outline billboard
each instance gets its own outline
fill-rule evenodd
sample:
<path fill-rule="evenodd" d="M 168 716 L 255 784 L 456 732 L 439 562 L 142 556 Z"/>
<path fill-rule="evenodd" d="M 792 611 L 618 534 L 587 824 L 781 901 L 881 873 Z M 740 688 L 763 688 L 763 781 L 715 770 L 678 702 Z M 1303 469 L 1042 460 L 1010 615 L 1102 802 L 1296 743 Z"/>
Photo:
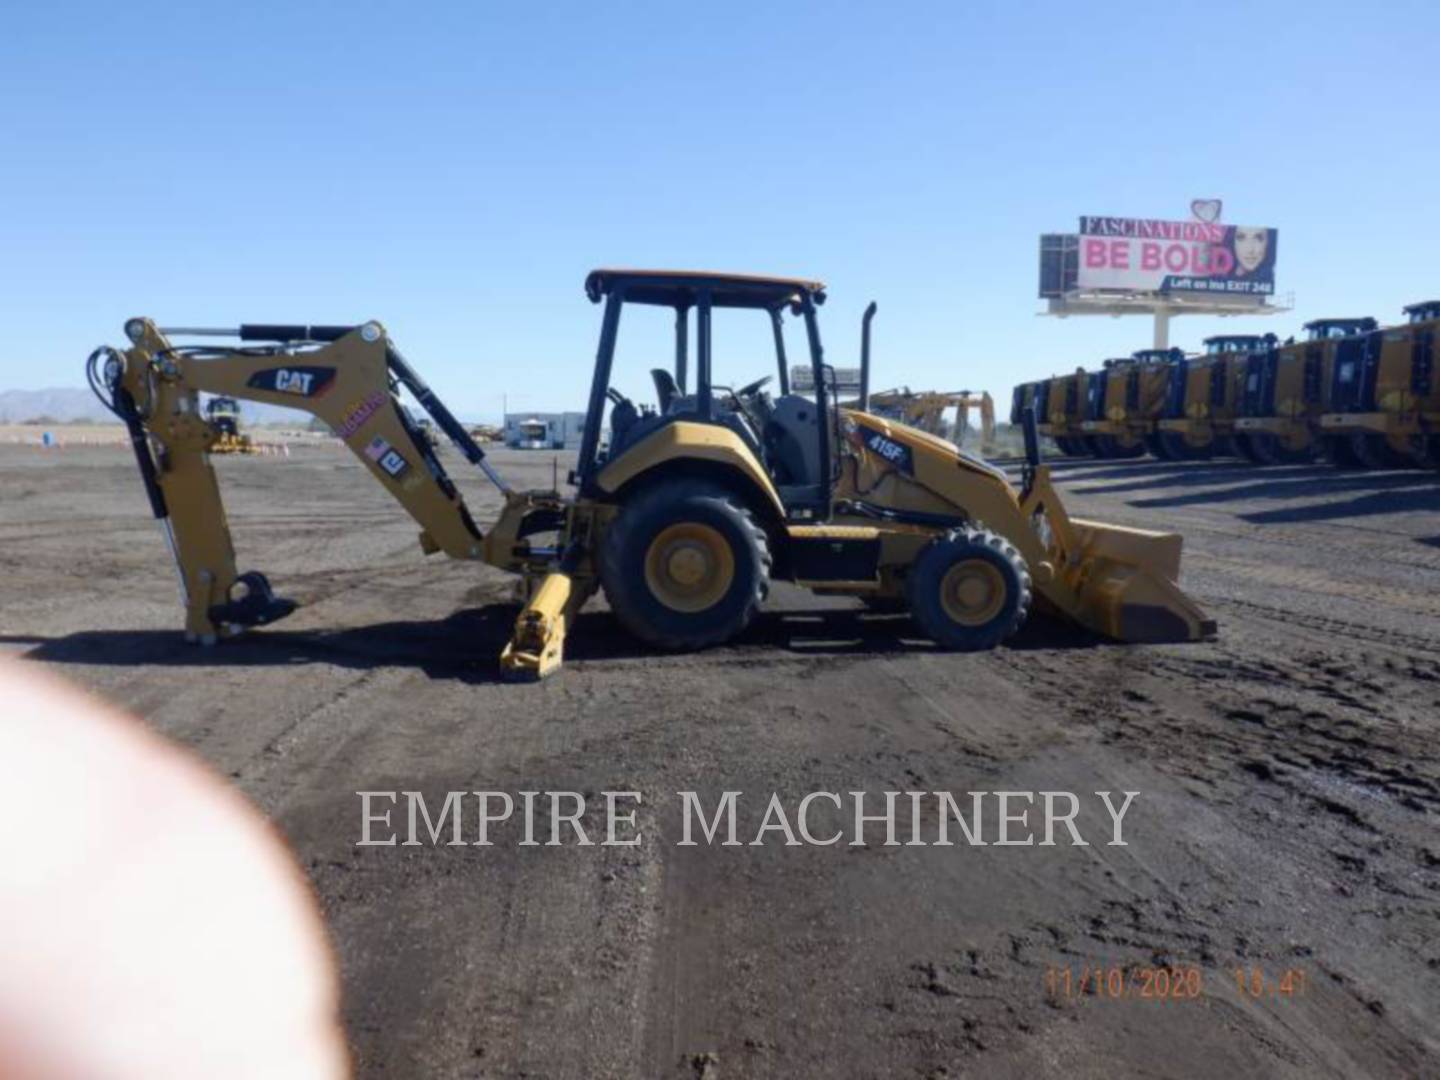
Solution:
<path fill-rule="evenodd" d="M 1180 221 L 1094 216 L 1080 217 L 1075 286 L 1083 290 L 1116 290 L 1150 292 L 1195 292 L 1263 296 L 1274 294 L 1274 270 L 1277 248 L 1277 229 L 1229 224 L 1202 220 Z"/>

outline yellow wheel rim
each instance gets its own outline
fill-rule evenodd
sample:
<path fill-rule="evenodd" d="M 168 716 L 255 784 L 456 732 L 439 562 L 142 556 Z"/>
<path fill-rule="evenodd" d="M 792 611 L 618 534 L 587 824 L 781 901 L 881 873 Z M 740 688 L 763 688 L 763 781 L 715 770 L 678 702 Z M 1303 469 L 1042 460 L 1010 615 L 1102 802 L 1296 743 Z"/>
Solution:
<path fill-rule="evenodd" d="M 735 576 L 735 561 L 730 545 L 719 531 L 709 525 L 684 521 L 665 528 L 651 542 L 645 557 L 645 576 L 650 592 L 663 605 L 678 612 L 693 613 L 704 611 L 722 600 L 730 588 Z"/>
<path fill-rule="evenodd" d="M 941 602 L 947 616 L 956 623 L 972 627 L 984 625 L 998 616 L 1004 607 L 1008 590 L 1004 576 L 995 565 L 984 559 L 973 558 L 958 562 L 949 569 L 941 581 Z"/>

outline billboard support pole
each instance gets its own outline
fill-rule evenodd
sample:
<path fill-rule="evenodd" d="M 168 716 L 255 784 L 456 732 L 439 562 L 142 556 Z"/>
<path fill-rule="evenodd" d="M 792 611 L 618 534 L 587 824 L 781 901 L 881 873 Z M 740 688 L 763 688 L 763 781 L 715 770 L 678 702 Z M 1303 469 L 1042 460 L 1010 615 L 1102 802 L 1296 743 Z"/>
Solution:
<path fill-rule="evenodd" d="M 1154 309 L 1153 347 L 1156 350 L 1164 350 L 1169 348 L 1169 324 L 1173 311 L 1165 306 Z"/>

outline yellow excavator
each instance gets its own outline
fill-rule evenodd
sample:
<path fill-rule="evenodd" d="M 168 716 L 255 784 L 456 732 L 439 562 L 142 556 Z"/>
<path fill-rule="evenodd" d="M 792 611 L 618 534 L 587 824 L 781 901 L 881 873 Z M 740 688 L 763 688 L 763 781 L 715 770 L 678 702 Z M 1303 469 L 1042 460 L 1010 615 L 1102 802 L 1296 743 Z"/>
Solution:
<path fill-rule="evenodd" d="M 1148 642 L 1197 640 L 1216 628 L 1177 585 L 1182 540 L 1176 535 L 1081 520 L 1068 514 L 1040 460 L 1034 415 L 1027 416 L 1027 463 L 1018 492 L 999 470 L 935 437 L 868 412 L 838 407 L 820 339 L 821 282 L 697 272 L 596 270 L 586 280 L 587 295 L 604 307 L 584 435 L 568 490 L 514 491 L 375 321 L 343 326 L 251 325 L 219 329 L 163 329 L 145 317 L 126 322 L 127 348 L 100 347 L 88 359 L 92 387 L 126 424 L 153 513 L 160 520 L 180 571 L 189 639 L 208 644 L 291 614 L 296 604 L 275 595 L 262 572 L 239 572 L 210 454 L 219 434 L 197 407 L 200 391 L 304 409 L 328 423 L 371 474 L 420 524 L 419 547 L 521 574 L 527 598 L 499 663 L 506 677 L 541 677 L 560 666 L 566 633 L 586 600 L 602 587 L 617 618 L 656 649 L 695 649 L 732 639 L 754 618 L 772 580 L 787 580 L 821 593 L 904 601 L 922 629 L 947 650 L 990 649 L 1017 631 L 1034 604 L 1114 639 Z M 622 310 L 638 305 L 672 309 L 675 322 L 674 367 L 652 370 L 656 401 L 638 405 L 612 381 Z M 731 389 L 712 372 L 712 313 L 732 308 L 769 321 L 776 348 L 776 372 Z M 504 508 L 489 530 L 479 528 L 443 465 L 397 397 L 403 388 L 504 495 Z M 811 365 L 813 393 L 791 393 L 786 339 Z M 237 344 L 177 344 L 177 340 L 233 338 Z M 868 387 L 868 336 L 862 355 L 862 387 Z"/>

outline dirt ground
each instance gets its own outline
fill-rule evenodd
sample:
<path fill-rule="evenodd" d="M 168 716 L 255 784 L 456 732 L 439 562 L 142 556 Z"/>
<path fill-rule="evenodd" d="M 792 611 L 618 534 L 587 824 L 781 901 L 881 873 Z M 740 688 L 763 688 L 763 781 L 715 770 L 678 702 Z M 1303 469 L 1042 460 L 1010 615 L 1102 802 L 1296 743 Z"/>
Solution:
<path fill-rule="evenodd" d="M 1440 477 L 1418 472 L 1343 474 L 1318 466 L 1258 470 L 1236 463 L 1061 463 L 1056 469 L 1073 513 L 1183 533 L 1186 586 L 1221 626 L 1217 642 L 1185 646 L 1119 647 L 1035 619 L 1011 645 L 987 655 L 942 655 L 916 637 L 908 622 L 780 587 L 743 641 L 698 655 L 646 655 L 595 600 L 572 633 L 565 670 L 538 686 L 498 683 L 496 658 L 513 619 L 508 580 L 495 571 L 421 556 L 412 524 L 347 455 L 326 445 L 219 463 L 242 569 L 257 568 L 304 605 L 289 621 L 210 651 L 182 643 L 174 573 L 125 448 L 0 446 L 0 648 L 87 686 L 203 756 L 279 823 L 310 876 L 332 931 L 345 985 L 345 1018 L 360 1075 L 406 1077 L 1211 1076 L 1440 1076 Z M 1079 791 L 1088 847 L 786 846 L 679 846 L 680 792 L 694 790 L 712 807 L 722 791 L 740 791 L 740 838 L 751 839 L 773 791 L 792 808 L 809 791 Z M 518 847 L 512 831 L 493 847 L 360 847 L 360 790 L 479 791 L 591 792 L 590 826 L 606 789 L 644 792 L 637 847 Z M 1143 997 L 1147 970 L 1198 968 L 1200 992 L 1184 998 Z M 552 457 L 498 451 L 498 467 L 523 487 L 549 484 Z M 1116 848 L 1092 793 L 1138 791 Z M 494 495 L 449 454 L 480 522 L 493 517 Z M 1262 978 L 1258 998 L 1238 988 L 1235 970 Z M 1106 990 L 1111 969 L 1125 971 L 1119 998 Z"/>

